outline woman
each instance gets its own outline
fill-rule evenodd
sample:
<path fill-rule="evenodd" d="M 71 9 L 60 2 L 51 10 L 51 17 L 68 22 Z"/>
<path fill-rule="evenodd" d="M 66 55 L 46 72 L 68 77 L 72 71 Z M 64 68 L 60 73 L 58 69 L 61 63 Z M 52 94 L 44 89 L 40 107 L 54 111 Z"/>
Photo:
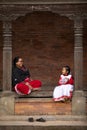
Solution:
<path fill-rule="evenodd" d="M 12 76 L 12 89 L 16 91 L 18 94 L 23 95 L 27 95 L 31 93 L 31 91 L 38 90 L 39 90 L 42 84 L 41 81 L 37 80 L 32 80 L 30 74 L 29 70 L 24 66 L 23 59 L 20 57 L 15 57 L 13 61 Z"/>

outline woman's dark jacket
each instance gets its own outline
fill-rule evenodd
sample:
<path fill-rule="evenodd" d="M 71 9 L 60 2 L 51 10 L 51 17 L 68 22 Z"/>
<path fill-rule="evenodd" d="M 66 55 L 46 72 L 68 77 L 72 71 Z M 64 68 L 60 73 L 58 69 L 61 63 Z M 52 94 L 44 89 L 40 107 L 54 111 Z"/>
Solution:
<path fill-rule="evenodd" d="M 28 77 L 30 77 L 29 69 L 28 71 L 26 68 L 22 69 L 16 67 L 12 69 L 12 87 L 13 87 L 18 83 L 22 82 L 23 81 Z"/>

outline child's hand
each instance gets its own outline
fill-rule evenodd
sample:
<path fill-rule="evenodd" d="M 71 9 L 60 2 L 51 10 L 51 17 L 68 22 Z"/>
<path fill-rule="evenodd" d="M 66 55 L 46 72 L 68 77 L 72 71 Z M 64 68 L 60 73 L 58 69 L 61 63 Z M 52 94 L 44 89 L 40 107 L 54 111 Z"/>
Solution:
<path fill-rule="evenodd" d="M 64 83 L 67 83 L 69 79 L 68 78 L 64 78 Z"/>
<path fill-rule="evenodd" d="M 64 78 L 60 80 L 59 83 L 62 84 L 66 84 L 67 83 L 69 79 L 68 78 Z"/>

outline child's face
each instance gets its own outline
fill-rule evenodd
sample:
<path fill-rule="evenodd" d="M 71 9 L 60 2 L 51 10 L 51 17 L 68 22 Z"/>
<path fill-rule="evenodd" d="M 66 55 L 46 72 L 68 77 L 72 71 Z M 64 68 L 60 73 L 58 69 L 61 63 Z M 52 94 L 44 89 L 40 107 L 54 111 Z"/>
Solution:
<path fill-rule="evenodd" d="M 63 75 L 67 75 L 68 72 L 67 71 L 65 67 L 62 68 L 62 73 Z"/>

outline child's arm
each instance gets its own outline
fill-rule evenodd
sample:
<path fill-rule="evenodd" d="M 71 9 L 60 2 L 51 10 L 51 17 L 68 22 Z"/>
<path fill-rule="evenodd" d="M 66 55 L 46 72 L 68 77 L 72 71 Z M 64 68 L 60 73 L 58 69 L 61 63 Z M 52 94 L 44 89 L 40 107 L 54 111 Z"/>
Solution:
<path fill-rule="evenodd" d="M 58 85 L 62 85 L 67 83 L 66 82 L 68 81 L 68 79 L 61 76 L 60 77 L 58 83 Z"/>
<path fill-rule="evenodd" d="M 61 75 L 59 79 L 58 85 L 70 84 L 73 85 L 74 84 L 74 80 L 72 76 L 70 78 L 66 77 L 65 78 L 63 77 L 62 79 Z"/>
<path fill-rule="evenodd" d="M 67 84 L 69 80 L 68 78 L 63 78 L 65 79 L 60 79 L 59 81 L 59 85 Z"/>
<path fill-rule="evenodd" d="M 73 85 L 74 83 L 74 79 L 71 75 L 71 77 L 68 82 L 68 84 L 69 84 Z"/>

